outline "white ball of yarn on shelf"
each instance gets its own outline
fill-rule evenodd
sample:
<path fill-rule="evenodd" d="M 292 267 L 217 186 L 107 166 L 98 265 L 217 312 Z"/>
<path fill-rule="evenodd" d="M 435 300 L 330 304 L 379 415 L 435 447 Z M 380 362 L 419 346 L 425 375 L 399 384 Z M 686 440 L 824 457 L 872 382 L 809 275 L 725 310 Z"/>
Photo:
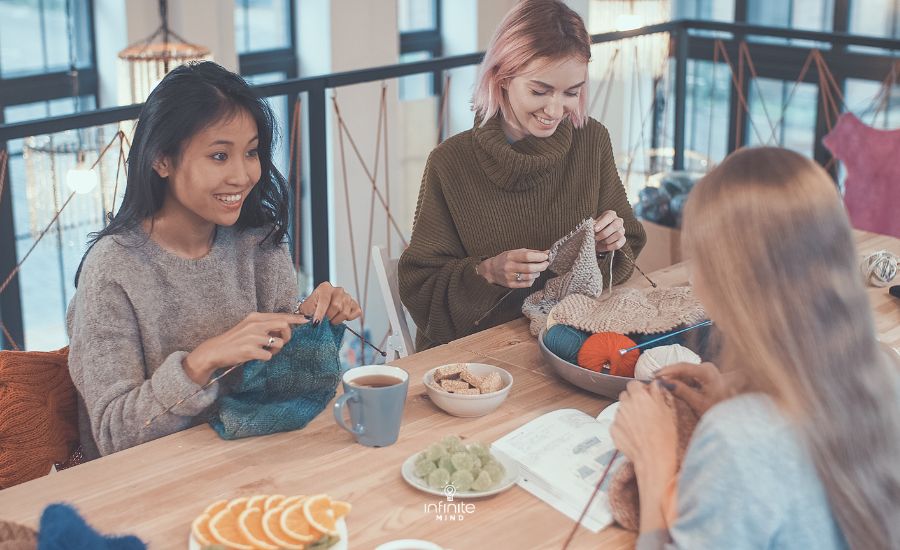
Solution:
<path fill-rule="evenodd" d="M 698 355 L 689 349 L 678 344 L 671 344 L 673 345 L 661 346 L 650 349 L 644 352 L 639 356 L 635 369 L 635 378 L 639 380 L 651 380 L 657 371 L 667 366 L 678 363 L 684 362 L 696 364 L 700 364 L 702 361 Z"/>

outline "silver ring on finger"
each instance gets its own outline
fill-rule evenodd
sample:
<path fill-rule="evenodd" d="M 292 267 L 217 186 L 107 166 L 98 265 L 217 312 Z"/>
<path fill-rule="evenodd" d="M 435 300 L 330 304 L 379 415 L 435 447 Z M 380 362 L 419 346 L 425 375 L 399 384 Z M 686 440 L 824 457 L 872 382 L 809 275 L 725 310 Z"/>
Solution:
<path fill-rule="evenodd" d="M 522 275 L 520 272 L 516 272 L 515 274 L 515 278 L 516 282 L 521 282 L 522 280 Z"/>
<path fill-rule="evenodd" d="M 273 346 L 275 342 L 275 338 L 271 336 L 268 339 L 267 343 L 264 347 L 265 349 L 269 349 Z"/>

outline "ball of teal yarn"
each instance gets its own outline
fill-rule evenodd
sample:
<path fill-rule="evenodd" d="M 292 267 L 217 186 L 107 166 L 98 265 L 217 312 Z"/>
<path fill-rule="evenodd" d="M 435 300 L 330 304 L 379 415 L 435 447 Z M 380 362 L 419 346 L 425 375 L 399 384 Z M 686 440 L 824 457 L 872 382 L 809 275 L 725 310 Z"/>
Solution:
<path fill-rule="evenodd" d="M 590 335 L 585 332 L 566 325 L 558 324 L 553 326 L 545 332 L 543 341 L 548 350 L 549 350 L 562 359 L 573 364 L 577 364 L 577 359 L 578 353 L 582 345 Z"/>

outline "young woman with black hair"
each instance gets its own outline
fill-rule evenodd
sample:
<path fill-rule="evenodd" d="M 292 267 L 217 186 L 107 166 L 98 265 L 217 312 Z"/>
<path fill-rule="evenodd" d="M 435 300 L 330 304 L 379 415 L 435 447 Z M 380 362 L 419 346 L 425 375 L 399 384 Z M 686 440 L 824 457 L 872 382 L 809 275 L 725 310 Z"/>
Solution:
<path fill-rule="evenodd" d="M 291 325 L 308 322 L 305 316 L 292 314 L 298 299 L 296 275 L 284 240 L 288 222 L 288 189 L 285 179 L 272 164 L 273 116 L 265 101 L 255 95 L 243 79 L 216 64 L 208 62 L 175 68 L 151 93 L 140 114 L 128 160 L 127 186 L 121 207 L 108 226 L 95 235 L 76 276 L 77 289 L 68 311 L 70 373 L 79 393 L 81 441 L 86 459 L 108 454 L 196 425 L 220 393 L 217 382 L 145 427 L 145 421 L 205 385 L 217 369 L 250 360 L 270 360 L 291 336 Z M 333 324 L 360 316 L 359 305 L 342 290 L 324 282 L 304 301 L 300 312 L 318 322 L 327 316 Z"/>

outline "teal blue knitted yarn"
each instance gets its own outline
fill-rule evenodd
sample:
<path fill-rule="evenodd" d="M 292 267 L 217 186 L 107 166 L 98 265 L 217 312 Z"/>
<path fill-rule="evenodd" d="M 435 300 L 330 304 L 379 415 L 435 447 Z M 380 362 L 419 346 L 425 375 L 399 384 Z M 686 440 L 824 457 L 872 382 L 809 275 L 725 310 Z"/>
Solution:
<path fill-rule="evenodd" d="M 334 396 L 341 377 L 339 350 L 345 327 L 343 324 L 334 326 L 326 319 L 315 327 L 310 323 L 295 327 L 290 341 L 269 362 L 251 361 L 240 368 L 240 379 L 230 387 L 230 392 L 218 400 L 217 405 L 209 420 L 210 424 L 223 439 L 234 439 L 300 429 L 319 414 Z"/>
<path fill-rule="evenodd" d="M 577 355 L 582 345 L 590 335 L 585 332 L 563 324 L 556 324 L 544 333 L 543 343 L 549 350 L 562 359 L 573 364 L 577 364 Z"/>

